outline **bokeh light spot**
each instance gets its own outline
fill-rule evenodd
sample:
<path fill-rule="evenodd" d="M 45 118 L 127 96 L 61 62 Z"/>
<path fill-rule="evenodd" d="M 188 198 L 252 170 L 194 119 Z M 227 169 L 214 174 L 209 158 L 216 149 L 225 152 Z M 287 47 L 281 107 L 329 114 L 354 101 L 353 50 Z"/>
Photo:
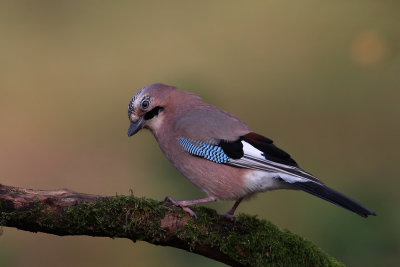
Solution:
<path fill-rule="evenodd" d="M 362 67 L 374 67 L 379 65 L 384 59 L 387 52 L 387 49 L 384 42 L 380 36 L 374 31 L 366 31 L 361 33 L 354 37 L 351 44 L 351 54 L 352 58 L 356 64 Z"/>

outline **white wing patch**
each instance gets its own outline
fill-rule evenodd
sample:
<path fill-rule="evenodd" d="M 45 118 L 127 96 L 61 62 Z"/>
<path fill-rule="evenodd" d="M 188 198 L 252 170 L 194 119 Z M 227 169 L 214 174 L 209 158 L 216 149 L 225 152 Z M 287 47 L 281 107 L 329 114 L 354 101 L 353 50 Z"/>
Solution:
<path fill-rule="evenodd" d="M 259 150 L 245 141 L 241 141 L 241 142 L 243 145 L 243 149 L 244 155 L 246 155 L 250 156 L 264 160 L 265 160 L 265 157 L 263 156 L 263 152 Z"/>
<path fill-rule="evenodd" d="M 260 185 L 268 180 L 274 179 L 278 180 L 279 178 L 283 180 L 288 183 L 303 182 L 307 182 L 311 181 L 314 182 L 321 183 L 316 177 L 304 171 L 298 167 L 294 166 L 287 165 L 270 160 L 264 156 L 264 153 L 245 141 L 241 141 L 243 145 L 243 150 L 244 154 L 242 158 L 238 159 L 230 159 L 228 165 L 245 168 L 257 170 L 270 173 L 268 174 L 261 175 L 261 173 L 255 176 L 249 176 L 248 178 L 250 183 L 254 183 L 253 187 L 260 183 Z M 276 187 L 276 184 L 273 185 L 271 184 L 271 187 Z M 270 181 L 267 183 L 273 183 Z"/>

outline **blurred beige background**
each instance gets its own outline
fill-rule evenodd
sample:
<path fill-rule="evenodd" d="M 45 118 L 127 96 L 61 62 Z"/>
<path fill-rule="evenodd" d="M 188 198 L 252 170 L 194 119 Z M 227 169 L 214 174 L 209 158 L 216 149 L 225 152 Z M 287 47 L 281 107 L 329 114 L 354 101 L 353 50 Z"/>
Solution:
<path fill-rule="evenodd" d="M 127 194 L 131 188 L 136 195 L 162 200 L 167 194 L 179 199 L 191 199 L 203 196 L 167 162 L 150 133 L 145 131 L 128 140 L 127 105 L 133 94 L 142 87 L 153 82 L 163 82 L 200 95 L 206 101 L 234 113 L 249 124 L 254 131 L 272 138 L 282 148 L 288 151 L 303 168 L 318 176 L 330 186 L 354 198 L 377 212 L 377 217 L 365 219 L 302 192 L 284 191 L 265 193 L 239 207 L 239 211 L 265 218 L 314 242 L 331 255 L 351 266 L 397 266 L 400 259 L 399 165 L 400 63 L 400 3 L 396 1 L 328 1 L 305 0 L 297 1 L 2 1 L 0 9 L 0 184 L 42 189 L 67 188 L 82 192 L 108 195 Z M 39 233 L 35 234 L 4 227 L 0 240 L 0 266 L 189 266 L 222 266 L 214 261 L 176 249 L 153 246 L 142 242 L 135 243 L 120 239 L 81 237 L 60 237 Z M 223 212 L 233 203 L 215 203 L 208 205 Z"/>

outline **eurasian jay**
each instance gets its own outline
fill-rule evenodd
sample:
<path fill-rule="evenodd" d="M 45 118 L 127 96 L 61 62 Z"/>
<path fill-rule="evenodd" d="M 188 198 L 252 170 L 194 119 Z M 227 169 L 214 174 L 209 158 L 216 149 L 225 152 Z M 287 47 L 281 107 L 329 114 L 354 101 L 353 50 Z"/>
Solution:
<path fill-rule="evenodd" d="M 177 201 L 169 197 L 165 198 L 196 218 L 196 214 L 188 207 L 192 205 L 219 200 L 236 201 L 234 205 L 224 216 L 233 219 L 235 211 L 241 201 L 257 193 L 277 189 L 299 189 L 328 201 L 351 211 L 363 217 L 376 214 L 369 209 L 340 193 L 328 187 L 316 177 L 300 168 L 290 155 L 273 144 L 271 139 L 255 133 L 243 122 L 233 115 L 216 107 L 203 102 L 201 98 L 192 93 L 181 91 L 172 86 L 156 83 L 140 89 L 132 98 L 128 107 L 128 115 L 131 123 L 128 132 L 128 136 L 132 136 L 142 129 L 149 129 L 153 134 L 163 152 L 169 160 L 184 176 L 205 193 L 207 197 L 200 199 L 184 201 Z"/>

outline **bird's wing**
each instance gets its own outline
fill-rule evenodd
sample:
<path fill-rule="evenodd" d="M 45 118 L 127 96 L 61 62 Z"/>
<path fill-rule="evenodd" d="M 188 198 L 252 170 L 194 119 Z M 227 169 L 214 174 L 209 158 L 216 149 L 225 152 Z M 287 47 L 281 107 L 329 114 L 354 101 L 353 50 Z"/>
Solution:
<path fill-rule="evenodd" d="M 218 144 L 211 144 L 201 141 L 184 138 L 180 138 L 179 141 L 183 148 L 191 154 L 218 163 L 238 167 L 269 172 L 275 174 L 274 178 L 290 184 L 295 188 L 299 189 L 356 213 L 363 217 L 370 215 L 376 215 L 375 213 L 361 204 L 351 199 L 337 191 L 326 186 L 316 177 L 301 169 L 288 153 L 285 152 L 274 145 L 272 140 L 254 133 L 249 133 L 242 136 L 235 141 L 220 140 Z"/>
<path fill-rule="evenodd" d="M 313 181 L 323 184 L 318 178 L 300 169 L 295 161 L 291 158 L 289 154 L 274 145 L 272 140 L 254 133 L 249 133 L 242 136 L 234 141 L 219 140 L 218 144 L 210 144 L 206 142 L 185 138 L 180 138 L 179 141 L 183 148 L 191 154 L 196 156 L 203 157 L 214 162 L 226 164 L 231 166 L 251 169 L 265 171 L 277 174 L 277 178 L 280 178 L 285 181 L 291 183 L 298 181 Z"/>
<path fill-rule="evenodd" d="M 233 148 L 235 145 L 237 151 L 242 150 L 243 155 L 239 157 L 239 155 L 236 151 L 237 156 L 232 155 L 231 159 L 228 164 L 234 166 L 265 171 L 276 173 L 279 178 L 289 183 L 311 181 L 323 184 L 318 178 L 301 169 L 296 162 L 292 159 L 290 155 L 281 149 L 274 145 L 272 140 L 258 134 L 252 132 L 243 136 L 232 145 L 231 142 L 221 142 L 223 149 L 229 153 L 229 148 Z"/>

